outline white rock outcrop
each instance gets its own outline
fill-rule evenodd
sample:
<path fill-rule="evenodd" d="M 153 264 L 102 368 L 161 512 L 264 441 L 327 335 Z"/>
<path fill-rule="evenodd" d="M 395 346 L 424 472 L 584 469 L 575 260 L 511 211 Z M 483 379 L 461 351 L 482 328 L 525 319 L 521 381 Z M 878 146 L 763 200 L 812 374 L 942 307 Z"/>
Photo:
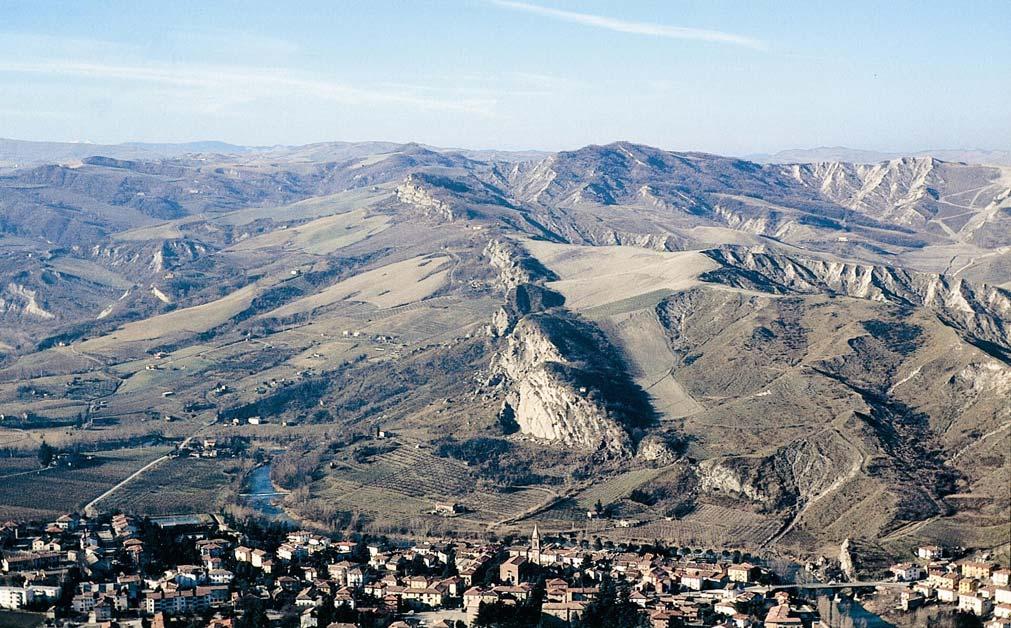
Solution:
<path fill-rule="evenodd" d="M 506 346 L 496 357 L 493 370 L 504 376 L 510 387 L 502 410 L 524 434 L 587 450 L 601 450 L 613 455 L 628 454 L 632 449 L 631 438 L 602 402 L 574 384 L 567 375 L 571 362 L 546 333 L 536 318 L 524 318 L 518 322 L 506 340 Z"/>
<path fill-rule="evenodd" d="M 555 276 L 513 241 L 492 240 L 483 252 L 499 273 L 499 282 L 507 294 L 506 302 L 494 316 L 491 325 L 492 335 L 500 337 L 502 345 L 492 362 L 492 378 L 507 390 L 502 410 L 503 422 L 526 434 L 584 450 L 605 452 L 615 456 L 631 454 L 633 448 L 632 440 L 619 418 L 615 417 L 598 391 L 578 382 L 589 377 L 599 377 L 602 364 L 592 364 L 586 352 L 599 342 L 592 330 L 563 311 L 543 315 L 546 310 L 560 306 L 564 301 L 561 296 L 540 284 Z"/>
<path fill-rule="evenodd" d="M 448 221 L 454 220 L 455 216 L 453 209 L 448 203 L 433 196 L 429 189 L 425 186 L 413 174 L 408 176 L 404 182 L 396 188 L 397 199 L 401 202 L 419 209 L 426 215 Z"/>
<path fill-rule="evenodd" d="M 37 298 L 37 292 L 22 285 L 11 282 L 0 295 L 0 312 L 24 315 L 44 320 L 52 320 L 57 316 L 44 308 Z"/>
<path fill-rule="evenodd" d="M 705 253 L 732 272 L 743 271 L 739 278 L 749 284 L 762 283 L 764 287 L 783 292 L 817 293 L 821 292 L 910 306 L 923 307 L 931 311 L 943 322 L 961 331 L 971 339 L 988 343 L 1011 356 L 1011 328 L 1006 324 L 1011 318 L 1011 292 L 995 286 L 973 283 L 954 276 L 915 272 L 884 266 L 801 258 L 757 250 L 728 248 L 709 251 Z"/>
<path fill-rule="evenodd" d="M 648 462 L 652 462 L 662 465 L 670 464 L 676 460 L 677 454 L 665 440 L 661 436 L 653 434 L 642 439 L 639 444 L 637 455 L 642 459 Z"/>

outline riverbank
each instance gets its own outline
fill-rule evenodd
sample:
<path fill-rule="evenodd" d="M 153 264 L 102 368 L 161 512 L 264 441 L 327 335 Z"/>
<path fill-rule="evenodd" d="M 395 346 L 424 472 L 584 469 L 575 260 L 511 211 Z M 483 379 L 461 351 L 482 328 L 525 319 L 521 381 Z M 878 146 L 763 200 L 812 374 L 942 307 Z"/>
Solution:
<path fill-rule="evenodd" d="M 270 521 L 285 523 L 295 526 L 299 523 L 283 506 L 283 500 L 287 492 L 274 485 L 271 479 L 271 467 L 270 462 L 256 467 L 247 476 L 243 484 L 243 489 L 239 496 L 239 504 L 252 509 L 260 516 Z"/>

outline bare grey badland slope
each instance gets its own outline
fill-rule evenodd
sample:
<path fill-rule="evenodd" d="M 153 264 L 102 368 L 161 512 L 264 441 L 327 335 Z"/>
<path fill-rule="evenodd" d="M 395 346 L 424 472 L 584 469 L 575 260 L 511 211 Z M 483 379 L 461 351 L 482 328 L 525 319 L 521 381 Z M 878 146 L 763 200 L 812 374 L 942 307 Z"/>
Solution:
<path fill-rule="evenodd" d="M 976 547 L 996 547 L 1008 539 L 1011 360 L 1011 169 L 921 157 L 875 163 L 768 164 L 618 143 L 529 158 L 389 144 L 341 144 L 121 159 L 94 155 L 66 165 L 28 165 L 0 174 L 0 408 L 0 441 L 10 454 L 6 477 L 45 442 L 92 456 L 89 465 L 32 475 L 30 492 L 13 475 L 3 483 L 2 516 L 31 519 L 79 507 L 191 435 L 238 443 L 270 461 L 290 514 L 326 527 L 354 525 L 376 531 L 506 531 L 535 522 L 544 530 L 606 529 L 619 517 L 640 525 L 607 530 L 616 536 L 818 553 L 852 536 L 868 555 L 895 554 L 924 541 Z M 103 499 L 97 506 L 147 512 L 207 511 L 233 506 L 246 462 L 179 458 Z M 600 501 L 616 519 L 589 522 L 584 513 Z M 441 504 L 455 504 L 454 517 L 431 513 Z"/>

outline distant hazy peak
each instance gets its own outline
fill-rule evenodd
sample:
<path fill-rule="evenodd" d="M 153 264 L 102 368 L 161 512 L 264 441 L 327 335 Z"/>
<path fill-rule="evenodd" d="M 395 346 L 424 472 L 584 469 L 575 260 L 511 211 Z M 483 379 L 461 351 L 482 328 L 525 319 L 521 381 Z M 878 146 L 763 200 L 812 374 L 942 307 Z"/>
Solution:
<path fill-rule="evenodd" d="M 807 149 L 790 149 L 771 154 L 747 154 L 745 158 L 760 163 L 802 163 L 845 162 L 861 164 L 879 163 L 905 157 L 933 157 L 942 161 L 989 165 L 1011 165 L 1011 151 L 1003 150 L 959 149 L 938 149 L 908 152 L 886 152 L 855 149 L 844 147 L 819 147 Z"/>

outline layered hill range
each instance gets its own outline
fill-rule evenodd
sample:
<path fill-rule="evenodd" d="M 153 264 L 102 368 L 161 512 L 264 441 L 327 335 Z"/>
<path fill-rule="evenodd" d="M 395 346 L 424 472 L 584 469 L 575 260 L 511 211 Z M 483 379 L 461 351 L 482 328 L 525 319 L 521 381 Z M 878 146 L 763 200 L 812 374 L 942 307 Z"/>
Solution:
<path fill-rule="evenodd" d="M 320 439 L 320 423 L 354 431 L 381 425 L 421 448 L 435 445 L 443 458 L 491 450 L 497 463 L 457 465 L 453 482 L 385 486 L 412 508 L 425 499 L 452 499 L 470 506 L 458 526 L 508 526 L 533 517 L 545 528 L 569 529 L 603 484 L 615 512 L 643 523 L 632 535 L 818 551 L 852 536 L 887 554 L 926 540 L 992 548 L 1008 539 L 1011 402 L 1011 169 L 906 157 L 875 164 L 768 164 L 618 143 L 543 156 L 433 150 L 419 145 L 339 144 L 226 154 L 200 153 L 153 160 L 89 156 L 72 165 L 40 165 L 9 170 L 0 177 L 0 339 L 3 406 L 56 420 L 82 412 L 138 434 L 149 410 L 185 418 L 161 432 L 181 437 L 198 424 L 193 403 L 209 403 L 221 417 L 274 416 L 298 424 L 285 436 L 321 468 L 291 481 L 303 493 L 289 507 L 312 520 L 326 507 L 394 517 L 374 500 L 353 501 L 369 489 L 355 463 L 322 465 L 340 446 Z M 544 503 L 490 506 L 488 493 L 545 493 Z M 100 395 L 60 393 L 83 376 L 109 383 Z M 270 381 L 302 378 L 297 394 L 265 386 Z M 98 420 L 80 436 L 98 447 L 104 437 Z"/>

